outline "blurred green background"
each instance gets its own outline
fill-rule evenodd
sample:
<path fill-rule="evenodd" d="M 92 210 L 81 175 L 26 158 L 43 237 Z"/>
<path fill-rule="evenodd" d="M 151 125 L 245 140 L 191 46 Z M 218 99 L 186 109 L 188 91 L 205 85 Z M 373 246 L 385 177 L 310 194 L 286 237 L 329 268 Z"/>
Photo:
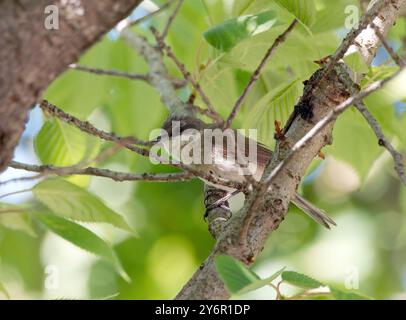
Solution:
<path fill-rule="evenodd" d="M 62 298 L 169 299 L 174 297 L 209 253 L 214 243 L 203 220 L 203 183 L 199 181 L 173 183 L 115 182 L 100 178 L 72 177 L 71 181 L 99 196 L 111 208 L 124 215 L 138 234 L 133 237 L 108 225 L 82 224 L 112 244 L 131 282 L 121 279 L 112 265 L 80 249 L 46 229 L 32 218 L 28 224 L 9 225 L 0 216 L 0 281 L 12 299 L 49 299 Z M 350 110 L 339 119 L 334 132 L 334 144 L 324 150 L 327 158 L 315 160 L 299 191 L 334 218 L 339 226 L 330 231 L 324 230 L 292 206 L 283 224 L 270 238 L 254 267 L 258 274 L 266 276 L 283 267 L 305 273 L 323 281 L 357 289 L 374 298 L 406 298 L 406 194 L 392 168 L 392 160 L 380 147 L 368 127 L 354 110 Z M 224 116 L 228 112 L 269 45 L 286 27 L 293 17 L 273 1 L 186 0 L 169 33 L 168 41 L 177 55 L 200 82 L 218 111 Z M 310 20 L 298 27 L 273 57 L 254 90 L 250 94 L 235 124 L 236 128 L 258 128 L 259 139 L 271 147 L 275 120 L 286 121 L 303 88 L 302 81 L 308 78 L 318 67 L 312 62 L 332 53 L 348 30 L 345 24 L 348 6 L 359 7 L 356 0 L 316 0 Z M 88 119 L 97 126 L 124 136 L 134 135 L 147 140 L 151 130 L 160 127 L 168 114 L 156 91 L 146 83 L 111 77 L 101 76 L 70 70 L 61 75 L 47 90 L 45 98 L 62 109 L 82 119 Z M 255 14 L 267 9 L 276 10 L 280 24 L 239 44 L 229 52 L 222 53 L 209 46 L 202 35 L 207 29 L 228 19 L 246 14 Z M 72 165 L 84 157 L 78 153 L 109 148 L 109 144 L 90 140 L 86 150 L 78 150 L 73 146 L 62 146 L 63 158 L 41 152 L 41 139 L 36 137 L 47 117 L 36 107 L 31 113 L 30 119 L 15 156 L 16 160 L 29 163 L 43 162 L 59 165 Z M 79 63 L 87 66 L 141 73 L 149 70 L 144 61 L 119 38 L 113 29 L 80 59 Z M 405 82 L 369 97 L 366 104 L 383 124 L 384 131 L 402 151 L 406 145 Z M 149 160 L 126 151 L 120 151 L 97 166 L 128 172 L 171 172 L 172 167 L 150 165 Z M 381 47 L 372 68 L 368 70 L 364 85 L 395 70 L 386 52 Z M 389 42 L 400 54 L 406 34 L 405 18 L 401 18 L 390 33 Z M 171 9 L 136 27 L 134 31 L 153 39 L 147 30 L 150 25 L 162 30 Z M 33 187 L 35 180 L 0 185 L 0 194 Z M 131 16 L 137 18 L 162 5 L 164 1 L 145 1 Z M 241 298 L 274 299 L 274 293 L 270 287 L 247 294 Z M 12 204 L 31 203 L 33 197 L 29 193 L 3 199 Z M 20 171 L 10 169 L 0 177 L 0 181 L 29 175 Z M 239 196 L 231 203 L 234 209 L 241 207 L 243 199 Z M 182 98 L 187 99 L 190 93 L 187 87 L 178 91 Z M 167 61 L 173 75 L 180 76 L 174 65 Z M 0 299 L 7 296 L 0 291 Z"/>

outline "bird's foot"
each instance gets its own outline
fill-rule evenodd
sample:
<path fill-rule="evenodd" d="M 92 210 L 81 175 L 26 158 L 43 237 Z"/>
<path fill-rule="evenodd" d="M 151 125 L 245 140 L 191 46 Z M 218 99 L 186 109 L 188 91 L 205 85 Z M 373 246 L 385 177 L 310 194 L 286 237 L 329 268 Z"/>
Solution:
<path fill-rule="evenodd" d="M 215 209 L 220 208 L 228 213 L 230 215 L 227 218 L 227 220 L 231 217 L 232 213 L 231 209 L 224 203 L 223 203 L 216 206 L 214 206 L 214 204 L 207 207 L 204 214 L 204 220 L 206 221 L 210 212 L 211 211 Z"/>
<path fill-rule="evenodd" d="M 231 216 L 231 214 L 232 212 L 227 202 L 229 199 L 238 193 L 239 193 L 239 191 L 236 191 L 229 193 L 225 196 L 222 198 L 211 204 L 206 206 L 204 217 L 205 222 L 208 217 L 209 213 L 209 212 L 215 209 L 220 208 L 228 212 L 229 214 L 228 220 Z"/>

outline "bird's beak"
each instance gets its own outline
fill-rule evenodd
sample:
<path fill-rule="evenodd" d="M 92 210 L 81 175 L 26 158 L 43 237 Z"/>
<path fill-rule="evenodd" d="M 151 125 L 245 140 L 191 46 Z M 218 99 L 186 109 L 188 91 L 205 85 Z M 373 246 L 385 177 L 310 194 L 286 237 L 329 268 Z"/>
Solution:
<path fill-rule="evenodd" d="M 161 141 L 162 137 L 160 136 L 156 137 L 156 138 L 149 141 L 149 144 L 155 144 Z"/>

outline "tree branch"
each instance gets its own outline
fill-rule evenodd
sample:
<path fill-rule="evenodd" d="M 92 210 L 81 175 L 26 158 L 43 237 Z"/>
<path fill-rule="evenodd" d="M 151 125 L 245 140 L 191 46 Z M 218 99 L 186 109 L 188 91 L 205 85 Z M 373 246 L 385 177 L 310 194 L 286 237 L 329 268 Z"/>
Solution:
<path fill-rule="evenodd" d="M 168 72 L 162 60 L 162 57 L 160 51 L 149 43 L 147 39 L 134 33 L 126 25 L 122 25 L 119 29 L 121 36 L 137 53 L 141 55 L 148 64 L 150 69 L 149 72 L 150 83 L 160 94 L 162 102 L 167 106 L 171 113 L 182 114 L 188 113 L 187 104 L 178 97 L 174 84 L 168 79 Z"/>
<path fill-rule="evenodd" d="M 98 75 L 103 75 L 119 77 L 126 78 L 132 80 L 141 80 L 150 83 L 151 81 L 149 74 L 137 74 L 125 72 L 117 70 L 111 70 L 95 68 L 81 65 L 71 64 L 68 68 L 79 71 L 86 72 Z M 168 80 L 170 80 L 174 85 L 176 89 L 182 88 L 182 87 L 186 86 L 186 81 L 173 77 L 168 76 Z"/>
<path fill-rule="evenodd" d="M 79 119 L 65 112 L 54 105 L 45 100 L 43 100 L 40 105 L 42 110 L 60 119 L 65 122 L 74 126 L 84 132 L 98 137 L 102 139 L 102 140 L 114 142 L 132 151 L 144 156 L 148 156 L 150 152 L 146 149 L 141 148 L 135 145 L 136 144 L 143 146 L 148 145 L 148 142 L 143 141 L 133 137 L 121 137 L 111 133 L 106 132 L 95 127 L 90 123 L 86 121 L 79 120 Z"/>
<path fill-rule="evenodd" d="M 129 27 L 131 27 L 139 24 L 162 12 L 170 6 L 172 2 L 172 0 L 170 0 L 164 4 L 158 9 L 140 18 L 130 22 L 129 25 Z"/>
<path fill-rule="evenodd" d="M 165 39 L 173 22 L 175 19 L 182 5 L 184 0 L 178 0 L 178 1 L 175 8 L 173 12 L 168 19 L 168 20 L 161 35 L 163 39 Z"/>
<path fill-rule="evenodd" d="M 403 60 L 389 45 L 377 26 L 373 23 L 371 24 L 376 34 L 385 48 L 386 50 L 394 61 L 399 67 L 403 67 L 405 66 L 405 62 Z"/>
<path fill-rule="evenodd" d="M 199 83 L 195 80 L 191 74 L 186 68 L 184 64 L 177 58 L 173 51 L 171 47 L 165 43 L 164 38 L 160 35 L 156 29 L 150 28 L 155 37 L 157 41 L 159 48 L 164 51 L 169 58 L 174 62 L 178 69 L 182 74 L 185 80 L 189 82 L 200 96 L 207 107 L 207 115 L 218 123 L 222 123 L 223 121 L 219 115 L 215 110 L 208 97 L 204 92 Z"/>
<path fill-rule="evenodd" d="M 406 176 L 404 163 L 405 161 L 404 157 L 401 153 L 397 151 L 385 136 L 379 123 L 369 111 L 365 105 L 360 101 L 355 104 L 356 108 L 358 109 L 368 123 L 378 139 L 378 144 L 386 149 L 390 153 L 393 158 L 394 162 L 394 168 L 398 175 L 402 183 L 406 186 Z"/>
<path fill-rule="evenodd" d="M 75 64 L 71 64 L 68 68 L 75 70 L 94 74 L 99 75 L 106 75 L 120 77 L 127 78 L 133 80 L 140 80 L 148 82 L 150 82 L 150 79 L 148 75 L 144 74 L 136 74 L 115 70 L 109 70 L 96 68 L 85 66 Z"/>
<path fill-rule="evenodd" d="M 191 174 L 183 172 L 177 173 L 139 173 L 141 174 L 119 172 L 107 169 L 95 168 L 94 167 L 78 168 L 77 166 L 57 167 L 50 165 L 31 165 L 13 161 L 11 161 L 9 166 L 13 168 L 27 171 L 40 173 L 43 176 L 54 175 L 61 176 L 82 175 L 95 176 L 107 178 L 120 182 L 127 181 L 140 181 L 163 182 L 167 182 L 188 181 L 194 178 Z"/>

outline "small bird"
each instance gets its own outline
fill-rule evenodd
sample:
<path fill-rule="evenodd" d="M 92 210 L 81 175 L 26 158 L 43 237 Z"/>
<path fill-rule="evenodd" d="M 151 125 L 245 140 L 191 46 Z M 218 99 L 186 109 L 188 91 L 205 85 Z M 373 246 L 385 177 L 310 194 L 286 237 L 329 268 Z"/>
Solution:
<path fill-rule="evenodd" d="M 172 158 L 201 172 L 212 175 L 219 182 L 215 184 L 200 177 L 198 177 L 206 183 L 227 192 L 226 196 L 207 208 L 206 213 L 211 209 L 222 205 L 230 198 L 243 190 L 230 188 L 229 185 L 223 185 L 220 181 L 228 181 L 243 186 L 247 181 L 247 175 L 258 182 L 261 178 L 267 163 L 273 157 L 273 152 L 262 144 L 245 136 L 233 129 L 227 129 L 227 134 L 213 125 L 209 125 L 191 115 L 178 115 L 169 117 L 163 124 L 161 135 L 151 142 L 159 143 Z M 321 210 L 297 193 L 291 201 L 299 208 L 318 223 L 329 229 L 331 225 L 337 224 Z M 216 135 L 205 137 L 206 129 L 210 131 L 218 129 L 217 134 L 221 133 L 221 143 L 215 140 Z M 250 148 L 256 152 L 253 158 L 250 154 Z M 230 137 L 231 145 L 227 142 Z"/>

